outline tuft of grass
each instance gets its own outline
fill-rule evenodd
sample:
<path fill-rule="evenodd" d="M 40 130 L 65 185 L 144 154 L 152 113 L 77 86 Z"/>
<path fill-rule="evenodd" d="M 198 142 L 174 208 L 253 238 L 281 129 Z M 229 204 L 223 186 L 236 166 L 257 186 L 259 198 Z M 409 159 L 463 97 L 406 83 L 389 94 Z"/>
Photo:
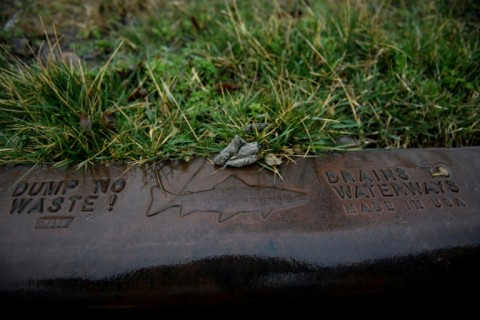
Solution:
<path fill-rule="evenodd" d="M 153 1 L 112 1 L 107 4 L 88 1 L 82 7 L 66 0 L 56 1 L 55 9 L 40 0 L 29 2 L 35 10 L 17 11 L 18 15 L 34 12 L 47 16 L 54 9 L 57 15 L 74 16 L 81 12 L 90 17 L 82 21 L 73 19 L 70 25 L 64 24 L 45 32 L 48 39 L 55 35 L 49 50 L 42 50 L 46 38 L 25 33 L 34 54 L 12 58 L 16 54 L 13 42 L 19 32 L 26 32 L 28 21 L 19 22 L 12 36 L 3 35 L 6 54 L 2 56 L 0 75 L 0 162 L 55 162 L 59 165 L 122 161 L 140 163 L 165 159 L 189 159 L 219 152 L 235 135 L 262 143 L 261 157 L 271 153 L 287 159 L 294 155 L 317 155 L 329 150 L 340 150 L 352 147 L 338 143 L 340 137 L 350 137 L 358 149 L 367 146 L 378 148 L 447 147 L 480 145 L 480 52 L 478 8 L 476 1 L 462 1 L 458 6 L 449 0 L 428 0 L 417 3 L 368 0 L 259 2 L 255 1 L 178 1 L 165 3 Z M 247 124 L 266 123 L 264 130 L 244 131 Z M 62 59 L 62 54 L 74 52 L 80 57 L 81 62 Z M 115 118 L 114 126 L 101 125 L 106 113 Z M 81 129 L 80 114 L 91 122 L 91 129 Z M 45 51 L 57 57 L 45 61 Z"/>
<path fill-rule="evenodd" d="M 97 126 L 102 113 L 115 105 L 116 97 L 114 88 L 118 83 L 111 82 L 107 84 L 104 77 L 110 61 L 96 72 L 86 72 L 80 63 L 69 62 L 51 54 L 45 63 L 40 62 L 31 67 L 23 63 L 17 64 L 16 69 L 4 70 L 0 75 L 0 124 L 4 129 L 0 134 L 3 148 L 1 149 L 2 159 L 11 159 L 17 162 L 29 162 L 52 161 L 60 165 L 66 165 L 79 160 L 86 162 L 91 162 L 93 157 L 97 159 L 103 155 L 108 147 L 104 140 L 111 138 L 110 133 Z M 80 125 L 80 114 L 86 115 L 94 125 L 95 132 L 83 132 Z"/>

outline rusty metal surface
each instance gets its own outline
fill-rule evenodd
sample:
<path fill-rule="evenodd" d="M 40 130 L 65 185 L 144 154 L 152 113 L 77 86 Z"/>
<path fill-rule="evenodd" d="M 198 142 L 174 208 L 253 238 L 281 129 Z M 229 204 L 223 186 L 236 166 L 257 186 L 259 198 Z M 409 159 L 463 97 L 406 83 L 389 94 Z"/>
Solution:
<path fill-rule="evenodd" d="M 453 149 L 422 149 L 335 153 L 316 158 L 301 158 L 280 167 L 281 178 L 257 166 L 220 170 L 205 159 L 197 159 L 187 164 L 171 162 L 143 167 L 97 167 L 87 172 L 39 166 L 5 166 L 0 169 L 0 297 L 12 299 L 32 299 L 65 300 L 97 305 L 165 305 L 257 301 L 262 299 L 370 293 L 408 292 L 419 290 L 449 292 L 479 285 L 480 231 L 480 147 Z"/>

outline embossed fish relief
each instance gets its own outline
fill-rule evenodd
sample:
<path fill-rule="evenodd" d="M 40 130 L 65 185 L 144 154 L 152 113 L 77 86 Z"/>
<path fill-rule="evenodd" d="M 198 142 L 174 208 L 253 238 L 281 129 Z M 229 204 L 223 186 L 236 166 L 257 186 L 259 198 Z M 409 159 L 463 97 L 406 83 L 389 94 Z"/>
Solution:
<path fill-rule="evenodd" d="M 152 187 L 151 192 L 152 200 L 149 208 L 147 212 L 147 216 L 153 216 L 173 207 L 180 207 L 180 216 L 185 216 L 197 212 L 212 212 L 219 213 L 218 222 L 223 222 L 241 213 L 251 213 L 256 212 L 261 214 L 262 218 L 266 218 L 273 212 L 291 208 L 303 205 L 308 202 L 308 197 L 304 193 L 270 187 L 248 185 L 241 180 L 231 175 L 230 177 L 216 185 L 211 189 L 194 192 L 188 192 L 182 195 L 173 194 L 167 191 L 163 191 L 158 187 Z"/>

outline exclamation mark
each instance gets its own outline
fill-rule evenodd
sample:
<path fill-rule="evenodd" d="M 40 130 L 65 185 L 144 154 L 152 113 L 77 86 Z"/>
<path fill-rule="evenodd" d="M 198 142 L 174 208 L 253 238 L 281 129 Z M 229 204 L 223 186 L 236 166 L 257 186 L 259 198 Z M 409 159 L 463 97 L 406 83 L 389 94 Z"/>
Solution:
<path fill-rule="evenodd" d="M 109 206 L 108 211 L 112 211 L 113 210 L 113 206 L 114 206 L 117 200 L 117 195 L 114 195 L 110 196 L 109 202 L 110 208 Z"/>

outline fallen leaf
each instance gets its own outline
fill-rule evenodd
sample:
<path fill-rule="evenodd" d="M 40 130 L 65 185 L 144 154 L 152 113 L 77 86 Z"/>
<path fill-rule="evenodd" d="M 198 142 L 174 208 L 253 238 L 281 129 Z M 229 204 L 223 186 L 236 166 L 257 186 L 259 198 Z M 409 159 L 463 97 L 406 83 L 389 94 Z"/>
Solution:
<path fill-rule="evenodd" d="M 270 166 L 277 166 L 281 164 L 282 162 L 282 160 L 275 155 L 276 154 L 270 153 L 266 155 L 265 159 L 265 163 Z"/>
<path fill-rule="evenodd" d="M 196 18 L 194 17 L 196 16 L 190 16 L 190 20 L 192 24 L 196 30 L 197 32 L 201 31 L 201 28 Z"/>
<path fill-rule="evenodd" d="M 131 101 L 145 99 L 145 98 L 148 94 L 148 92 L 145 88 L 141 87 L 137 87 L 130 95 L 127 99 L 129 101 Z"/>
<path fill-rule="evenodd" d="M 299 145 L 297 144 L 293 146 L 293 150 L 295 154 L 302 154 L 304 153 L 304 149 Z"/>
<path fill-rule="evenodd" d="M 105 111 L 107 112 L 103 112 L 101 117 L 100 120 L 100 126 L 105 129 L 114 130 L 116 126 L 117 120 L 113 111 Z"/>
<path fill-rule="evenodd" d="M 292 148 L 288 147 L 283 147 L 282 149 L 283 153 L 287 156 L 292 156 L 296 153 L 295 152 Z"/>
<path fill-rule="evenodd" d="M 79 118 L 80 122 L 80 126 L 82 133 L 83 133 L 87 135 L 92 135 L 92 131 L 91 129 L 92 125 L 92 121 L 90 119 L 86 114 L 82 113 L 81 112 Z"/>
<path fill-rule="evenodd" d="M 234 91 L 240 89 L 241 86 L 238 84 L 232 83 L 222 82 L 217 85 L 217 91 L 221 92 L 224 91 Z"/>

